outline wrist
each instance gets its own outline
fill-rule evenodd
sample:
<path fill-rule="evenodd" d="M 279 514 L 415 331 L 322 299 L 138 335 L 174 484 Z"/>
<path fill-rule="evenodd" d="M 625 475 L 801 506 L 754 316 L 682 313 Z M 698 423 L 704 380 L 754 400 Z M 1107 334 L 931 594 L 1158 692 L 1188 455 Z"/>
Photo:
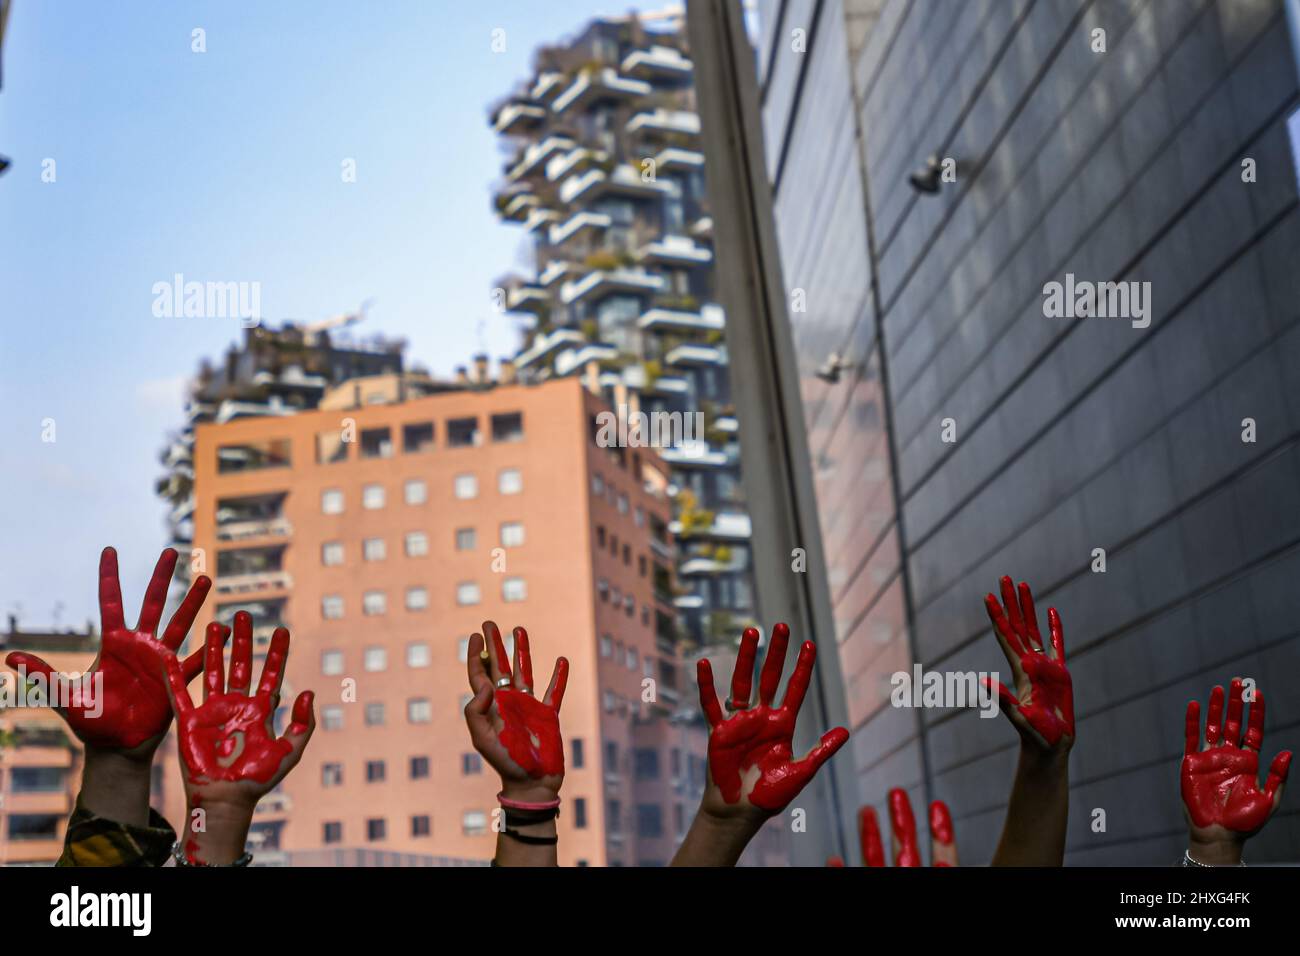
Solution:
<path fill-rule="evenodd" d="M 1035 742 L 1022 739 L 1019 758 L 1020 767 L 1027 772 L 1037 776 L 1050 777 L 1067 775 L 1068 771 L 1070 745 L 1062 745 L 1046 750 Z"/>
<path fill-rule="evenodd" d="M 186 824 L 181 841 L 182 850 L 192 863 L 220 866 L 231 864 L 244 855 L 256 801 L 210 801 L 191 798 L 187 810 Z"/>
<path fill-rule="evenodd" d="M 79 800 L 82 806 L 96 816 L 133 826 L 147 826 L 149 821 L 149 803 L 151 787 L 151 757 L 130 756 L 120 751 L 86 747 Z"/>
<path fill-rule="evenodd" d="M 553 788 L 545 785 L 538 781 L 503 781 L 499 797 L 518 803 L 531 804 L 541 804 L 552 803 L 559 798 L 559 785 Z"/>
<path fill-rule="evenodd" d="M 1187 853 L 1194 862 L 1206 866 L 1241 866 L 1244 842 L 1235 839 L 1205 840 L 1189 834 Z"/>

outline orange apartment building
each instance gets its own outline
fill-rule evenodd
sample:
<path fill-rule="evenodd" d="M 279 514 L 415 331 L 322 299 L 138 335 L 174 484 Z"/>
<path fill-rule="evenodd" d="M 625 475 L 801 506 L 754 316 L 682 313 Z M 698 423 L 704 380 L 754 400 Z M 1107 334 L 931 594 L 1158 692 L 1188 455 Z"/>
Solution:
<path fill-rule="evenodd" d="M 44 707 L 16 707 L 0 710 L 0 865 L 51 865 L 60 857 L 67 823 L 79 788 L 83 762 L 82 747 L 55 711 Z M 92 664 L 98 650 L 98 638 L 91 626 L 84 632 L 20 632 L 15 618 L 10 618 L 8 632 L 0 635 L 0 662 L 9 651 L 25 650 L 43 657 L 55 670 L 64 673 L 82 673 Z M 15 680 L 15 671 L 0 663 L 0 671 Z"/>
<path fill-rule="evenodd" d="M 606 406 L 575 378 L 533 385 L 485 383 L 408 399 L 401 374 L 352 379 L 327 392 L 317 409 L 196 425 L 194 437 L 194 567 L 215 579 L 205 611 L 226 622 L 241 608 L 253 612 L 259 653 L 279 623 L 293 633 L 283 701 L 310 687 L 316 691 L 318 729 L 300 766 L 259 807 L 250 840 L 260 863 L 340 865 L 453 865 L 486 863 L 493 855 L 496 775 L 474 752 L 464 726 L 466 643 L 484 619 L 529 628 L 537 679 L 544 688 L 556 655 L 568 656 L 572 670 L 562 712 L 567 771 L 560 827 L 562 865 L 664 864 L 685 832 L 703 787 L 705 730 L 694 714 L 676 636 L 667 473 L 652 449 L 598 448 L 594 416 Z M 185 814 L 173 740 L 164 745 L 163 812 L 178 828 Z"/>

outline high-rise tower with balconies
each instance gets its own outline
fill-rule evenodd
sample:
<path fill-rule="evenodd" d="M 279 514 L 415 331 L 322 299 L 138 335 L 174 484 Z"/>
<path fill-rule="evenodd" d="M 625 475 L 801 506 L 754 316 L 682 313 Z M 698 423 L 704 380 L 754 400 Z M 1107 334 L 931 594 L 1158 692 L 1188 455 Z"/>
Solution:
<path fill-rule="evenodd" d="M 501 283 L 501 307 L 524 324 L 524 343 L 514 362 L 525 382 L 572 375 L 627 413 L 696 415 L 703 432 L 659 449 L 672 471 L 679 556 L 676 604 L 684 630 L 700 642 L 731 641 L 753 617 L 749 520 L 740 486 L 736 420 L 729 389 L 723 312 L 714 297 L 712 233 L 692 81 L 693 68 L 678 15 L 596 18 L 574 39 L 535 52 L 535 73 L 492 110 L 489 122 L 512 150 L 493 200 L 502 219 L 522 225 L 532 245 L 533 274 L 507 276 Z"/>

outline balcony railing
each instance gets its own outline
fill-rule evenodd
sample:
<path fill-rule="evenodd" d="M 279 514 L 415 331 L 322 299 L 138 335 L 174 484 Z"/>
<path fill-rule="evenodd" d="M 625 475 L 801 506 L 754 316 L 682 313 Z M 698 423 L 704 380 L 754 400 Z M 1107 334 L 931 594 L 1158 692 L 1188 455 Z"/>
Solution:
<path fill-rule="evenodd" d="M 539 125 L 548 116 L 545 108 L 531 104 L 521 103 L 511 103 L 502 107 L 498 113 L 492 127 L 497 133 L 510 134 Z"/>
<path fill-rule="evenodd" d="M 634 50 L 625 57 L 620 66 L 621 71 L 629 76 L 647 77 L 651 76 L 674 77 L 688 77 L 693 71 L 692 61 L 677 49 L 655 44 L 647 50 Z"/>
<path fill-rule="evenodd" d="M 219 524 L 215 530 L 218 541 L 234 541 L 262 537 L 285 537 L 292 534 L 292 527 L 288 520 L 282 518 L 236 521 Z"/>
<path fill-rule="evenodd" d="M 244 594 L 292 588 L 292 580 L 288 572 L 281 570 L 222 575 L 217 578 L 216 589 L 219 594 Z"/>
<path fill-rule="evenodd" d="M 620 291 L 647 292 L 659 292 L 665 287 L 664 277 L 649 272 L 643 269 L 619 267 L 612 270 L 592 270 L 579 279 L 565 282 L 561 288 L 561 301 L 566 304 L 571 304 L 595 293 L 604 293 Z"/>
<path fill-rule="evenodd" d="M 636 98 L 650 95 L 654 89 L 649 82 L 620 76 L 616 70 L 606 67 L 599 70 L 585 71 L 578 76 L 569 87 L 552 101 L 552 110 L 558 114 L 572 107 L 585 105 L 597 99 L 608 98 Z"/>

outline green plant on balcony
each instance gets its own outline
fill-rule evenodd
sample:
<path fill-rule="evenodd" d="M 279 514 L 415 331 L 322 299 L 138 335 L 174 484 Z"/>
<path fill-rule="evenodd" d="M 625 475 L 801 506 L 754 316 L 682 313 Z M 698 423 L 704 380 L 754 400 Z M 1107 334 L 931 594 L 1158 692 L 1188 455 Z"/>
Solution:
<path fill-rule="evenodd" d="M 599 330 L 597 320 L 588 318 L 583 320 L 580 324 L 580 331 L 584 338 L 589 342 L 593 342 L 597 341 Z"/>
<path fill-rule="evenodd" d="M 589 254 L 584 261 L 585 267 L 591 270 L 603 271 L 607 272 L 617 269 L 620 264 L 620 258 L 618 254 L 610 250 L 600 249 Z"/>
<path fill-rule="evenodd" d="M 645 388 L 653 388 L 655 384 L 662 375 L 663 371 L 662 363 L 656 359 L 651 359 L 642 363 L 642 369 L 645 376 Z"/>
<path fill-rule="evenodd" d="M 706 344 L 715 346 L 721 343 L 723 339 L 723 334 L 722 330 L 713 329 L 707 332 L 704 339 Z"/>
<path fill-rule="evenodd" d="M 714 551 L 713 555 L 713 559 L 720 564 L 729 565 L 733 558 L 732 549 L 726 545 L 718 545 Z"/>
<path fill-rule="evenodd" d="M 731 434 L 714 426 L 707 426 L 704 430 L 704 437 L 707 443 L 711 446 L 719 448 L 725 447 L 731 439 Z"/>

